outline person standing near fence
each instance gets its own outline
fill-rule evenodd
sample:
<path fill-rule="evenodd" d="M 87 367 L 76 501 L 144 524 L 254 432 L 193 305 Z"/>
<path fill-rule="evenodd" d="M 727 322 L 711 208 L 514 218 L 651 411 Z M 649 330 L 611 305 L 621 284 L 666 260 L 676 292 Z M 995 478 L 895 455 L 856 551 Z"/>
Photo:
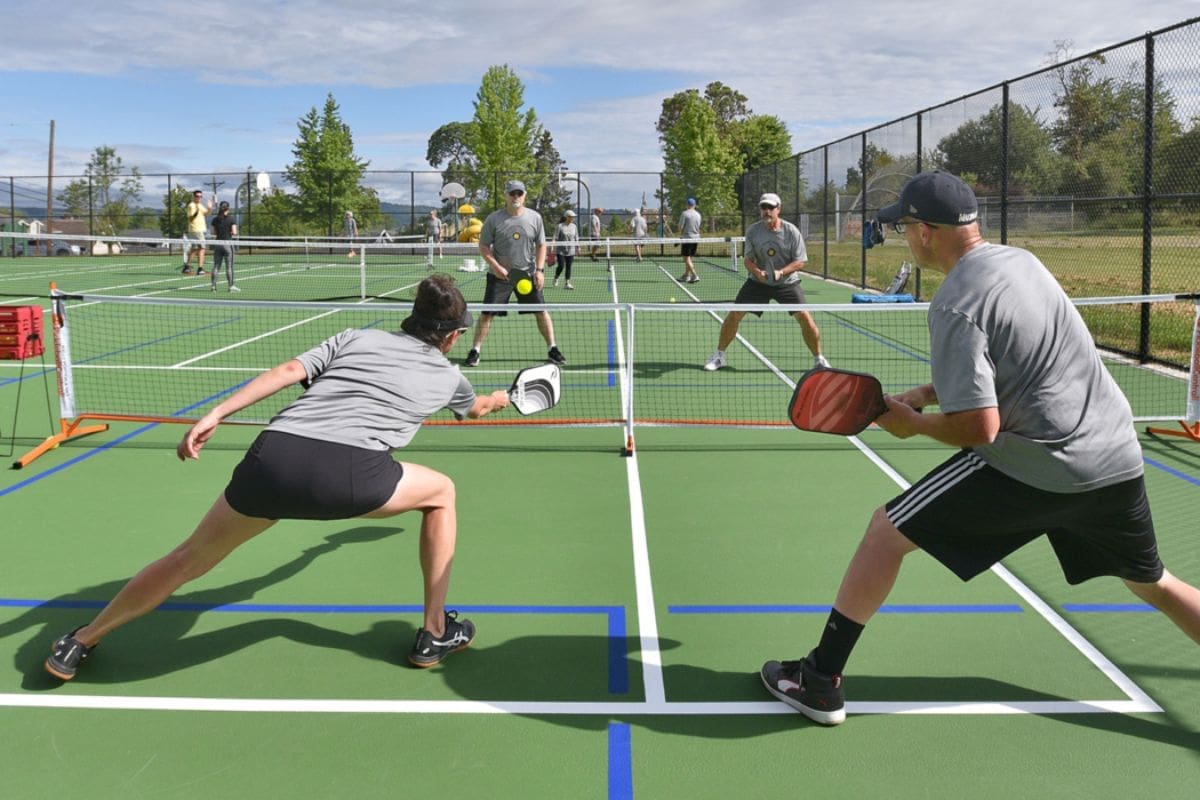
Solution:
<path fill-rule="evenodd" d="M 211 275 L 211 291 L 216 292 L 218 276 L 224 262 L 227 287 L 229 292 L 237 292 L 241 290 L 235 285 L 234 264 L 234 247 L 231 240 L 238 235 L 238 227 L 230 213 L 229 203 L 223 200 L 219 205 L 217 213 L 212 222 L 212 229 L 217 242 L 214 248 L 214 257 Z"/>
<path fill-rule="evenodd" d="M 759 203 L 761 218 L 746 230 L 744 260 L 748 276 L 735 298 L 737 304 L 765 304 L 774 301 L 783 305 L 804 305 L 805 296 L 800 284 L 800 272 L 808 259 L 802 235 L 796 226 L 781 218 L 781 200 L 777 194 L 767 193 L 761 196 Z M 714 371 L 726 366 L 726 350 L 736 337 L 741 321 L 747 312 L 730 311 L 720 327 L 717 350 L 704 366 L 705 371 Z M 821 339 L 819 329 L 809 312 L 801 310 L 792 314 L 801 327 L 803 339 L 814 360 L 814 368 L 830 366 L 821 353 Z M 750 312 L 761 318 L 763 312 Z"/>
<path fill-rule="evenodd" d="M 443 255 L 442 244 L 442 230 L 443 226 L 438 214 L 438 210 L 431 210 L 429 218 L 427 222 L 427 234 L 428 240 L 431 246 L 431 252 L 435 248 L 440 259 Z"/>
<path fill-rule="evenodd" d="M 344 211 L 343 226 L 343 236 L 347 239 L 350 244 L 350 249 L 346 257 L 353 257 L 357 255 L 355 247 L 355 243 L 358 233 L 358 229 L 357 222 L 351 210 Z"/>
<path fill-rule="evenodd" d="M 191 262 L 193 254 L 197 255 L 196 275 L 205 275 L 204 267 L 205 247 L 205 235 L 208 227 L 207 216 L 212 210 L 212 203 L 205 205 L 203 201 L 203 191 L 198 189 L 193 191 L 191 200 L 185 208 L 185 228 L 184 239 L 188 241 L 181 272 L 186 275 L 192 274 Z"/>
<path fill-rule="evenodd" d="M 530 271 L 533 285 L 530 292 L 517 294 L 518 304 L 542 304 L 546 253 L 546 239 L 543 219 L 539 213 L 525 207 L 526 188 L 521 180 L 509 180 L 505 186 L 506 206 L 490 214 L 483 223 L 478 243 L 480 255 L 489 268 L 483 302 L 487 304 L 507 304 L 515 288 L 509 277 L 509 270 Z M 506 316 L 506 311 L 493 312 L 481 311 L 476 325 L 473 344 L 463 365 L 472 368 L 479 364 L 483 345 L 495 316 Z M 567 361 L 556 344 L 552 321 L 548 311 L 522 312 L 534 313 L 539 330 L 548 347 L 547 360 L 563 366 Z"/>
<path fill-rule="evenodd" d="M 647 235 L 647 222 L 645 218 L 642 214 L 640 208 L 635 208 L 630 223 L 632 233 L 635 240 L 645 239 Z M 636 261 L 640 262 L 643 261 L 643 245 L 639 240 L 635 245 Z"/>
<path fill-rule="evenodd" d="M 697 202 L 694 198 L 687 198 L 687 209 L 682 213 L 679 222 L 681 239 L 700 239 L 702 217 L 696 208 Z M 679 281 L 683 283 L 696 283 L 700 280 L 694 266 L 693 259 L 698 250 L 698 242 L 682 242 L 681 249 L 685 270 Z"/>
<path fill-rule="evenodd" d="M 553 280 L 553 286 L 557 287 L 560 277 L 565 272 L 565 289 L 574 290 L 571 280 L 573 262 L 577 252 L 578 232 L 575 222 L 576 213 L 568 208 L 557 226 L 555 235 L 556 249 L 556 257 L 555 276 Z"/>
<path fill-rule="evenodd" d="M 590 252 L 590 260 L 597 261 L 600 248 L 600 240 L 602 236 L 602 220 L 603 208 L 598 207 L 593 209 L 590 221 L 590 236 L 593 241 Z"/>
<path fill-rule="evenodd" d="M 876 423 L 899 439 L 923 435 L 958 449 L 953 456 L 875 512 L 846 571 L 817 647 L 801 660 L 764 663 L 759 675 L 770 694 L 820 724 L 835 725 L 845 720 L 842 672 L 863 629 L 888 597 L 907 555 L 921 548 L 966 582 L 1033 540 L 1046 535 L 1069 585 L 1104 576 L 1118 577 L 1135 596 L 1158 609 L 1195 642 L 1200 643 L 1200 590 L 1167 573 L 1159 556 L 1143 475 L 1143 457 L 1128 401 L 1104 365 L 1082 316 L 1046 267 L 1030 251 L 986 242 L 979 231 L 977 199 L 969 186 L 948 172 L 920 172 L 902 187 L 898 202 L 879 210 L 877 219 L 904 236 L 918 266 L 946 274 L 928 309 L 931 382 L 886 399 L 888 410 Z M 1033 664 L 1037 656 L 1017 648 L 1013 656 Z M 921 408 L 938 405 L 937 413 L 918 413 Z"/>

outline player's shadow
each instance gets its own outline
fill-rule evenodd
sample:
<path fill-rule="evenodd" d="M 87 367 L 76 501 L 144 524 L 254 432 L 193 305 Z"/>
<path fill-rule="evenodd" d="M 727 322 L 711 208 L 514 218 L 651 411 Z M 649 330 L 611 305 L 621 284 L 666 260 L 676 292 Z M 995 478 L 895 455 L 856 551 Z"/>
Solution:
<path fill-rule="evenodd" d="M 693 363 L 677 361 L 666 362 L 644 361 L 635 361 L 634 366 L 635 379 L 654 379 L 663 377 L 679 371 L 692 372 L 703 368 L 703 360 L 698 360 Z"/>
<path fill-rule="evenodd" d="M 349 635 L 290 618 L 260 619 L 196 635 L 188 636 L 200 615 L 215 606 L 249 601 L 261 590 L 298 574 L 320 557 L 346 545 L 372 542 L 403 532 L 402 528 L 370 525 L 337 532 L 264 575 L 225 586 L 176 594 L 168 602 L 173 609 L 155 611 L 106 637 L 103 647 L 104 658 L 93 658 L 74 680 L 78 683 L 124 683 L 156 677 L 219 658 L 269 639 L 282 637 L 320 647 L 343 649 L 370 658 L 398 661 L 397 642 L 410 642 L 416 629 L 401 621 L 379 623 L 363 634 Z M 41 669 L 52 642 L 69 628 L 93 617 L 98 611 L 97 603 L 110 599 L 124 586 L 126 578 L 80 589 L 37 606 L 0 625 L 0 639 L 33 631 L 15 653 L 14 666 L 23 676 L 22 689 L 45 690 L 61 684 Z"/>

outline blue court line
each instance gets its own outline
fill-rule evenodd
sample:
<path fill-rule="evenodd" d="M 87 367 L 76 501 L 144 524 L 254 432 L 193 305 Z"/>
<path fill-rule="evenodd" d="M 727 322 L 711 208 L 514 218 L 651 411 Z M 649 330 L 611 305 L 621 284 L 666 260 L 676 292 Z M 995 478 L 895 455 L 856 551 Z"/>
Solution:
<path fill-rule="evenodd" d="M 609 694 L 627 694 L 629 690 L 628 662 L 626 656 L 626 612 L 624 606 L 582 605 L 578 606 L 558 605 L 455 605 L 454 608 L 463 613 L 538 614 L 562 615 L 571 614 L 604 614 L 607 620 L 608 662 Z M 401 604 L 287 604 L 231 603 L 225 604 L 165 602 L 155 610 L 162 611 L 212 612 L 221 613 L 346 614 L 421 614 L 425 608 L 421 605 Z M 0 607 L 60 609 L 100 609 L 107 605 L 106 600 L 43 600 L 20 598 L 0 598 Z"/>
<path fill-rule="evenodd" d="M 1149 458 L 1143 457 L 1145 463 L 1178 478 L 1182 479 L 1194 485 L 1200 486 L 1200 479 L 1179 471 L 1164 464 Z"/>
<path fill-rule="evenodd" d="M 835 320 L 843 327 L 847 328 L 891 349 L 924 363 L 931 363 L 931 359 L 926 355 L 898 344 L 863 327 L 833 314 Z"/>
<path fill-rule="evenodd" d="M 831 605 L 668 605 L 668 613 L 689 614 L 769 614 L 778 613 L 817 614 L 828 613 L 831 609 Z M 972 604 L 968 605 L 950 604 L 917 605 L 913 604 L 892 604 L 882 606 L 877 613 L 916 614 L 985 613 L 1023 613 L 1022 607 L 1015 604 Z"/>
<path fill-rule="evenodd" d="M 611 320 L 607 324 L 607 355 L 608 359 L 607 363 L 612 366 L 608 373 L 608 379 L 607 386 L 611 387 L 615 386 L 617 381 L 616 366 L 618 362 L 616 349 L 615 322 Z"/>
<path fill-rule="evenodd" d="M 1070 612 L 1085 613 L 1091 613 L 1095 612 L 1104 613 L 1155 612 L 1155 608 L 1147 604 L 1133 603 L 1122 604 L 1118 603 L 1111 604 L 1093 603 L 1063 603 L 1063 609 Z"/>
<path fill-rule="evenodd" d="M 158 426 L 163 423 L 150 423 L 106 443 L 91 449 L 61 464 L 57 465 L 6 488 L 0 489 L 0 498 L 8 495 L 53 475 L 69 467 L 95 456 Z M 210 396 L 175 412 L 170 416 L 179 416 L 197 408 L 203 406 L 240 388 L 250 382 L 251 378 Z"/>
<path fill-rule="evenodd" d="M 631 729 L 628 723 L 610 722 L 608 728 L 608 800 L 633 800 L 633 791 Z"/>

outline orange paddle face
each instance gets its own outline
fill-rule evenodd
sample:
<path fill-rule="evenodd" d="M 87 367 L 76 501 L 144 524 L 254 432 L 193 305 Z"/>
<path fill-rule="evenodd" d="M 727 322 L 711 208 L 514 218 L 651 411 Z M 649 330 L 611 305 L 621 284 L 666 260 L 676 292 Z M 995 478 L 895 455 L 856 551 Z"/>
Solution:
<path fill-rule="evenodd" d="M 840 435 L 856 435 L 870 425 L 874 420 L 887 411 L 881 384 L 875 377 L 868 374 L 834 369 L 818 369 L 806 373 L 798 383 L 789 406 L 789 417 L 793 425 L 802 430 Z"/>

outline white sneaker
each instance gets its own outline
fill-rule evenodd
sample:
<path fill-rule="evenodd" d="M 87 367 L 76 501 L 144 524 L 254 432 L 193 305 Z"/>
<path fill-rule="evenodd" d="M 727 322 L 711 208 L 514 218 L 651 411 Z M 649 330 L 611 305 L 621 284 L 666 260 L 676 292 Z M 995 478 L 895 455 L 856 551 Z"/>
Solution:
<path fill-rule="evenodd" d="M 559 280 L 557 277 L 553 279 L 552 287 L 557 287 L 559 282 Z"/>
<path fill-rule="evenodd" d="M 719 352 L 715 352 L 711 358 L 704 364 L 703 369 L 707 371 L 715 371 L 725 366 L 727 362 L 725 356 Z"/>
<path fill-rule="evenodd" d="M 814 360 L 813 369 L 826 368 L 830 368 L 830 364 L 826 358 L 822 355 L 817 355 Z"/>
<path fill-rule="evenodd" d="M 575 287 L 573 285 L 569 280 L 565 285 L 565 288 L 569 290 L 574 290 Z"/>
<path fill-rule="evenodd" d="M 230 286 L 229 288 L 229 292 L 241 292 L 240 288 L 236 286 Z"/>

